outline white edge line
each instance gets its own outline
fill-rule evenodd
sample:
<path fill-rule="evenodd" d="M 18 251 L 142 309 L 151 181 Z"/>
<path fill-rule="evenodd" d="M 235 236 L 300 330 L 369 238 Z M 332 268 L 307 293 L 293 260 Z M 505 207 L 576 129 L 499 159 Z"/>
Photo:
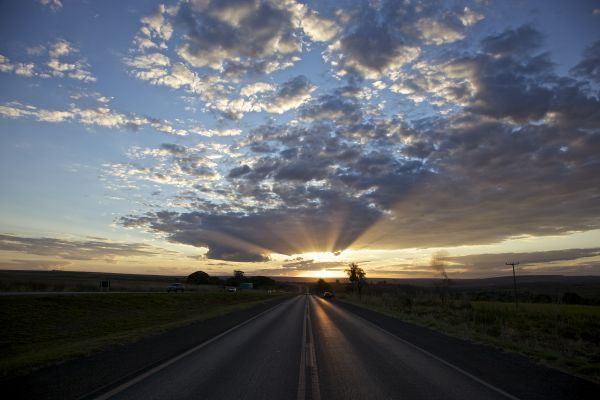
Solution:
<path fill-rule="evenodd" d="M 352 313 L 355 316 L 381 331 L 391 336 L 413 348 L 444 364 L 449 367 L 466 376 L 486 387 L 512 400 L 520 400 L 520 399 L 489 383 L 479 378 L 459 367 L 443 359 L 420 347 L 406 340 L 366 319 L 359 315 Z"/>
<path fill-rule="evenodd" d="M 153 368 L 120 385 L 105 393 L 99 396 L 94 398 L 94 400 L 106 400 L 137 383 L 158 372 L 174 363 L 219 339 L 233 331 L 243 326 L 269 312 L 292 300 L 284 301 L 254 316 L 208 340 L 176 356 Z"/>

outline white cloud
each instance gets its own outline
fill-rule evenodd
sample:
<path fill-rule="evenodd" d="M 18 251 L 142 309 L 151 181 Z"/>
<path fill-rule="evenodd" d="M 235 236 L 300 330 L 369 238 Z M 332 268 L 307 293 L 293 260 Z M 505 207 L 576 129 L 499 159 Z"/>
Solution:
<path fill-rule="evenodd" d="M 80 108 L 74 106 L 67 110 L 56 110 L 40 109 L 34 106 L 24 104 L 17 102 L 10 102 L 0 106 L 0 116 L 7 118 L 33 118 L 42 122 L 49 122 L 54 123 L 63 122 L 71 120 L 86 125 L 91 125 L 109 128 L 128 128 L 137 129 L 144 126 L 150 127 L 160 132 L 180 136 L 189 134 L 186 129 L 176 127 L 168 121 L 139 116 L 134 114 L 124 114 L 114 110 L 104 105 L 93 108 Z"/>
<path fill-rule="evenodd" d="M 55 58 L 66 56 L 73 53 L 77 52 L 78 50 L 72 46 L 69 42 L 63 39 L 58 39 L 50 46 L 49 53 L 50 57 Z"/>
<path fill-rule="evenodd" d="M 240 94 L 245 97 L 249 97 L 258 93 L 274 91 L 276 87 L 272 84 L 264 82 L 257 82 L 255 83 L 246 85 L 240 90 Z"/>
<path fill-rule="evenodd" d="M 481 14 L 476 12 L 465 6 L 463 10 L 463 13 L 458 16 L 462 23 L 465 27 L 469 27 L 484 19 L 485 17 Z"/>
<path fill-rule="evenodd" d="M 208 129 L 195 129 L 193 128 L 188 131 L 196 134 L 207 137 L 218 137 L 237 136 L 241 134 L 241 129 L 224 129 L 220 130 Z"/>
<path fill-rule="evenodd" d="M 455 42 L 464 38 L 464 34 L 441 21 L 427 17 L 417 20 L 416 27 L 420 33 L 421 38 L 425 44 L 429 44 L 438 45 Z"/>
<path fill-rule="evenodd" d="M 11 64 L 10 60 L 6 57 L 0 54 L 0 72 L 9 72 L 13 71 L 14 67 L 15 66 Z"/>
<path fill-rule="evenodd" d="M 301 24 L 304 31 L 313 41 L 326 42 L 331 40 L 339 33 L 341 29 L 335 21 L 320 16 L 315 11 L 308 11 L 302 20 Z"/>
<path fill-rule="evenodd" d="M 57 11 L 63 7 L 61 0 L 38 0 L 38 3 L 44 6 L 47 6 L 53 10 L 53 11 Z"/>
<path fill-rule="evenodd" d="M 159 67 L 165 67 L 170 65 L 170 59 L 166 56 L 160 53 L 153 53 L 149 54 L 144 54 L 136 56 L 132 58 L 127 58 L 125 61 L 126 64 L 132 67 L 139 69 L 151 69 Z"/>
<path fill-rule="evenodd" d="M 72 59 L 69 61 L 62 60 L 66 57 L 72 58 L 73 54 L 79 51 L 67 41 L 63 39 L 59 39 L 48 46 L 48 50 L 49 60 L 43 65 L 37 65 L 32 62 L 23 62 L 11 63 L 7 57 L 0 55 L 0 72 L 13 72 L 19 76 L 30 77 L 37 76 L 42 78 L 59 77 L 66 77 L 86 82 L 92 82 L 96 81 L 96 77 L 89 71 L 89 66 L 84 59 Z M 26 52 L 31 57 L 41 56 L 46 50 L 45 46 L 40 45 L 27 48 Z"/>

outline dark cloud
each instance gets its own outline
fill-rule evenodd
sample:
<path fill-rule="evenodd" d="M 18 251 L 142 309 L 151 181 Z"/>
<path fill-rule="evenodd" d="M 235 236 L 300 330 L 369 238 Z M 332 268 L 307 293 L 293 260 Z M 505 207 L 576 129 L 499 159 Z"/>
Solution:
<path fill-rule="evenodd" d="M 291 109 L 295 109 L 310 98 L 310 94 L 315 88 L 305 76 L 300 75 L 282 83 L 275 94 L 267 99 L 265 107 L 267 111 L 274 113 L 282 113 Z"/>
<path fill-rule="evenodd" d="M 404 66 L 416 60 L 421 55 L 423 46 L 451 43 L 463 39 L 466 29 L 481 19 L 480 15 L 466 7 L 462 10 L 445 8 L 439 1 L 410 2 L 394 0 L 365 4 L 354 12 L 341 38 L 330 50 L 333 58 L 344 76 L 351 81 L 364 78 L 377 79 L 397 75 Z"/>
<path fill-rule="evenodd" d="M 497 35 L 484 38 L 481 43 L 483 51 L 491 55 L 504 57 L 513 55 L 518 56 L 526 55 L 533 49 L 539 48 L 542 44 L 543 38 L 540 32 L 528 25 L 524 25 L 515 30 L 511 29 L 505 31 Z"/>
<path fill-rule="evenodd" d="M 300 118 L 307 122 L 324 121 L 334 121 L 340 123 L 357 123 L 362 117 L 361 107 L 354 99 L 338 95 L 323 95 L 314 101 L 308 104 L 299 111 Z"/>
<path fill-rule="evenodd" d="M 243 166 L 236 167 L 230 170 L 230 171 L 228 175 L 229 178 L 237 178 L 241 176 L 250 172 L 251 170 L 249 166 L 247 165 L 241 165 Z"/>
<path fill-rule="evenodd" d="M 596 83 L 600 83 L 600 40 L 598 40 L 584 50 L 583 59 L 570 71 L 573 73 L 596 82 Z"/>
<path fill-rule="evenodd" d="M 292 55 L 302 50 L 300 40 L 296 35 L 297 25 L 293 12 L 275 2 L 252 0 L 228 0 L 224 1 L 194 1 L 182 3 L 177 16 L 178 23 L 185 28 L 186 32 L 183 41 L 178 47 L 178 54 L 194 67 L 205 67 L 226 72 L 231 76 L 238 76 L 248 73 L 263 73 L 278 69 L 289 63 L 293 63 Z"/>
<path fill-rule="evenodd" d="M 529 265 L 554 262 L 572 262 L 578 259 L 592 257 L 600 256 L 600 248 L 577 248 L 573 249 L 534 252 L 514 253 L 480 254 L 474 255 L 450 257 L 445 258 L 449 261 L 470 267 L 475 267 L 479 270 L 483 269 L 506 268 L 505 262 L 520 261 L 520 268 Z"/>
<path fill-rule="evenodd" d="M 160 149 L 164 151 L 173 155 L 176 155 L 180 156 L 186 154 L 187 150 L 187 148 L 186 147 L 174 144 L 164 143 L 165 144 L 161 144 Z"/>

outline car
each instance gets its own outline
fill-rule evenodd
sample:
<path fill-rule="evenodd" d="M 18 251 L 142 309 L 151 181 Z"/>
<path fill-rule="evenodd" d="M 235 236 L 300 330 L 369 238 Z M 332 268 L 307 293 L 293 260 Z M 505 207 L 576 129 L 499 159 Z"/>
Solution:
<path fill-rule="evenodd" d="M 183 284 L 179 283 L 176 283 L 169 285 L 167 289 L 167 292 L 180 292 L 178 291 L 184 292 L 185 288 Z"/>
<path fill-rule="evenodd" d="M 323 298 L 328 299 L 330 299 L 334 297 L 334 294 L 331 292 L 327 291 L 323 293 Z"/>
<path fill-rule="evenodd" d="M 229 292 L 237 292 L 237 288 L 235 287 L 228 287 L 226 290 Z"/>

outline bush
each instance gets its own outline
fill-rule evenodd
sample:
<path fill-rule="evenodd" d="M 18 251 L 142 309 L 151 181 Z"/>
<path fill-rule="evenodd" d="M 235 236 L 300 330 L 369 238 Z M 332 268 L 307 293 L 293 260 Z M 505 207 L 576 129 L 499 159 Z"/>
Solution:
<path fill-rule="evenodd" d="M 187 278 L 187 282 L 190 283 L 198 285 L 203 284 L 208 284 L 212 283 L 211 281 L 211 277 L 206 273 L 202 271 L 196 271 L 188 276 Z"/>
<path fill-rule="evenodd" d="M 562 301 L 565 304 L 581 304 L 582 302 L 582 298 L 576 293 L 571 292 L 567 292 L 563 294 Z"/>

